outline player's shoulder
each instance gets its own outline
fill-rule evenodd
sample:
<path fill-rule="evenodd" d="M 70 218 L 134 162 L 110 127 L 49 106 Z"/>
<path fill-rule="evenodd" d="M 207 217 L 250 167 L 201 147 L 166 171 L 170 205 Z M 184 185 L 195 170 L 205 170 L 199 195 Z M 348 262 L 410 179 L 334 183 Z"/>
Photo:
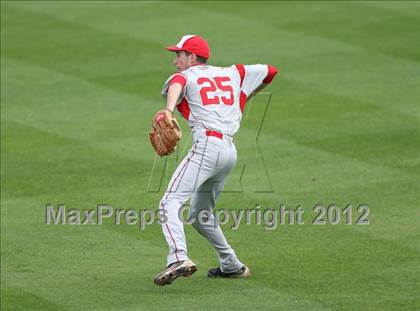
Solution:
<path fill-rule="evenodd" d="M 173 73 L 170 75 L 170 78 L 173 78 L 177 76 L 180 76 L 185 78 L 186 76 L 186 74 L 182 71 L 178 71 Z"/>
<path fill-rule="evenodd" d="M 179 79 L 186 80 L 187 78 L 187 77 L 184 73 L 180 72 L 175 72 L 171 74 L 170 74 L 168 78 L 166 80 L 164 84 L 169 84 L 172 80 Z"/>
<path fill-rule="evenodd" d="M 242 80 L 247 74 L 254 72 L 266 71 L 267 69 L 267 65 L 261 64 L 246 64 L 238 63 L 228 67 L 230 68 L 238 73 Z"/>
<path fill-rule="evenodd" d="M 180 72 L 180 74 L 184 75 L 186 77 L 187 81 L 195 81 L 197 77 L 208 77 L 210 78 L 216 76 L 222 75 L 226 75 L 231 76 L 233 71 L 236 71 L 230 66 L 231 67 L 216 66 L 205 64 L 207 65 L 196 65 L 189 68 L 185 70 Z"/>
<path fill-rule="evenodd" d="M 182 74 L 187 75 L 191 73 L 197 72 L 200 71 L 210 71 L 217 67 L 211 65 L 205 64 L 201 64 L 199 65 L 194 65 L 185 70 L 181 71 Z"/>
<path fill-rule="evenodd" d="M 217 71 L 226 71 L 230 70 L 235 69 L 235 65 L 227 66 L 219 66 L 204 64 L 202 65 L 198 65 L 192 66 L 189 68 L 180 72 L 181 73 L 185 75 L 187 75 L 190 73 L 200 71 L 208 72 Z"/>

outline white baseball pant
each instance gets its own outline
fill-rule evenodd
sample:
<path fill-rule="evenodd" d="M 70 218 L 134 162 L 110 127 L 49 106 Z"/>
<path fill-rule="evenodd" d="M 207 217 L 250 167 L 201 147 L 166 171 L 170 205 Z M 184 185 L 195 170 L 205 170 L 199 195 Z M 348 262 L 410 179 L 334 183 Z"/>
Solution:
<path fill-rule="evenodd" d="M 189 218 L 194 217 L 193 227 L 212 244 L 217 253 L 222 272 L 235 272 L 243 266 L 237 257 L 234 251 L 228 243 L 218 223 L 214 223 L 213 209 L 226 181 L 227 177 L 235 165 L 237 157 L 237 152 L 232 138 L 214 131 L 196 130 L 193 134 L 193 144 L 187 156 L 180 162 L 171 179 L 167 189 L 160 203 L 159 209 L 164 209 L 167 220 L 162 226 L 163 233 L 169 246 L 169 253 L 167 259 L 167 264 L 188 259 L 186 241 L 182 219 L 179 216 L 179 211 L 190 197 L 191 201 Z M 208 216 L 207 221 L 199 221 L 200 210 Z"/>

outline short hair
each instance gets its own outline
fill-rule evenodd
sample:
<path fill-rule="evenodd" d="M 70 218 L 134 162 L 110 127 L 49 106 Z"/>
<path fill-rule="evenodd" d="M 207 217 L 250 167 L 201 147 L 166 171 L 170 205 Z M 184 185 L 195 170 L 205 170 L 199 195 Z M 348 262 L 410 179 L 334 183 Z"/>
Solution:
<path fill-rule="evenodd" d="M 196 54 L 197 60 L 200 63 L 207 64 L 207 59 L 201 56 L 197 55 Z M 185 51 L 184 51 L 187 56 L 191 55 L 192 53 Z"/>
<path fill-rule="evenodd" d="M 201 56 L 198 56 L 197 54 L 197 61 L 204 64 L 207 64 L 207 59 Z"/>

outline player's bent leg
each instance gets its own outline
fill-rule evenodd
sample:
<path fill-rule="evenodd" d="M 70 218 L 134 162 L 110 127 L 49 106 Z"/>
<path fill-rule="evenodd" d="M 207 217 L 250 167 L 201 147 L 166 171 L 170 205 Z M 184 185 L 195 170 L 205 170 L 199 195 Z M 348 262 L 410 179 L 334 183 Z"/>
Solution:
<path fill-rule="evenodd" d="M 162 223 L 162 230 L 169 247 L 169 252 L 167 258 L 167 268 L 157 276 L 155 282 L 160 283 L 169 284 L 180 275 L 172 271 L 180 265 L 180 269 L 184 269 L 184 262 L 190 262 L 187 253 L 187 248 L 184 230 L 183 223 L 179 216 L 179 211 L 185 202 L 189 199 L 195 188 L 202 184 L 204 180 L 208 178 L 206 170 L 199 169 L 202 163 L 201 156 L 203 154 L 201 151 L 204 147 L 196 143 L 185 158 L 180 163 L 174 173 L 170 181 L 166 191 L 160 202 L 159 208 L 167 220 Z M 190 271 L 181 270 L 181 275 L 186 276 Z M 190 270 L 196 272 L 196 267 Z"/>
<path fill-rule="evenodd" d="M 166 222 L 162 223 L 162 231 L 169 247 L 169 250 L 167 258 L 167 267 L 173 263 L 183 261 L 188 259 L 187 252 L 187 248 L 185 235 L 184 231 L 183 224 L 178 217 L 178 211 L 183 203 L 177 200 L 167 200 L 163 198 L 160 203 L 159 208 L 163 210 L 166 217 Z"/>
<path fill-rule="evenodd" d="M 197 156 L 197 152 L 200 148 L 196 142 L 192 147 L 188 154 L 180 163 L 173 174 L 166 190 L 159 204 L 159 209 L 163 215 L 165 220 L 162 224 L 162 231 L 169 247 L 169 252 L 167 258 L 167 267 L 173 263 L 188 259 L 186 241 L 183 224 L 178 215 L 179 210 L 182 206 L 189 198 L 194 190 L 193 180 L 195 181 L 199 171 L 198 160 L 193 158 Z"/>
<path fill-rule="evenodd" d="M 219 224 L 217 223 L 213 214 L 213 210 L 218 196 L 224 184 L 224 180 L 213 178 L 208 180 L 193 194 L 191 199 L 190 218 L 194 217 L 193 227 L 212 244 L 216 251 L 219 259 L 221 269 L 227 273 L 235 272 L 242 268 L 244 265 L 240 262 L 233 249 L 228 243 Z"/>

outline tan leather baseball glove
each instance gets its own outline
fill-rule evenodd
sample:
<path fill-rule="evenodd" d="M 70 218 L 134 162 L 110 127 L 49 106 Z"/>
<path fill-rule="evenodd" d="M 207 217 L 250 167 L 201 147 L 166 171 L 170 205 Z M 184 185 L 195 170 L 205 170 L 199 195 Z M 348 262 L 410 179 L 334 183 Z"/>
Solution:
<path fill-rule="evenodd" d="M 171 111 L 167 110 L 162 110 L 157 112 L 153 120 L 152 124 L 152 128 L 149 134 L 149 136 L 152 146 L 157 154 L 160 156 L 169 155 L 173 153 L 176 149 L 179 140 L 181 139 L 182 135 L 180 127 L 174 115 Z"/>

